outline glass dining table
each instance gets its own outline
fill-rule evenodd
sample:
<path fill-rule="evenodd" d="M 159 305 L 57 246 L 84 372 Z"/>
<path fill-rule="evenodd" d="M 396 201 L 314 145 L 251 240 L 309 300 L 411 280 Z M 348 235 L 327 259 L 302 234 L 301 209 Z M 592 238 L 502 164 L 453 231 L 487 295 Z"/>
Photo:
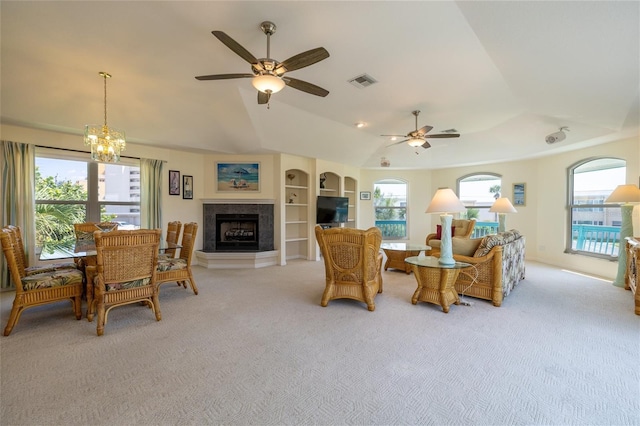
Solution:
<path fill-rule="evenodd" d="M 71 240 L 62 244 L 58 244 L 54 247 L 37 250 L 38 257 L 40 261 L 49 261 L 65 259 L 72 259 L 85 276 L 84 285 L 84 292 L 88 304 L 87 311 L 87 318 L 92 322 L 93 314 L 91 305 L 93 300 L 93 276 L 95 272 L 97 260 L 97 251 L 93 240 Z M 161 239 L 159 249 L 159 253 L 163 253 L 169 249 L 178 249 L 182 247 L 179 243 L 171 243 Z"/>

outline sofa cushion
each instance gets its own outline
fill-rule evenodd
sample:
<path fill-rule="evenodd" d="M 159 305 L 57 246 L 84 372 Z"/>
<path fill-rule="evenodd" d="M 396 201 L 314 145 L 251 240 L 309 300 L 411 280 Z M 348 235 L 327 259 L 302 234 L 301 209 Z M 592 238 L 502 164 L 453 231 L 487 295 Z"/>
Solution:
<path fill-rule="evenodd" d="M 453 254 L 461 255 L 470 257 L 473 256 L 476 251 L 483 240 L 483 238 L 472 239 L 460 237 L 452 237 L 452 250 Z"/>
<path fill-rule="evenodd" d="M 492 235 L 485 236 L 477 249 L 472 257 L 482 257 L 487 255 L 494 246 L 498 246 L 507 244 L 521 237 L 520 233 L 517 230 L 513 229 L 512 230 Z"/>
<path fill-rule="evenodd" d="M 442 227 L 441 225 L 437 225 L 436 232 L 436 239 L 441 240 L 442 234 Z M 455 234 L 455 226 L 451 226 L 451 235 L 454 236 Z"/>
<path fill-rule="evenodd" d="M 454 226 L 455 228 L 455 232 L 452 232 L 452 236 L 466 236 L 469 232 L 469 228 L 471 221 L 467 219 L 453 219 L 452 222 L 452 230 Z"/>

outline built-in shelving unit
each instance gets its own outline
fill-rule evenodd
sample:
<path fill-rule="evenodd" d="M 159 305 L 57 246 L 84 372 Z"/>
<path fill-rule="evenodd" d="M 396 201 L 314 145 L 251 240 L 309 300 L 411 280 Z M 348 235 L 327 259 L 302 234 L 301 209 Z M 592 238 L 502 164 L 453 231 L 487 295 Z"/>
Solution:
<path fill-rule="evenodd" d="M 357 181 L 350 177 L 344 177 L 344 196 L 349 199 L 349 209 L 348 222 L 344 225 L 347 227 L 356 228 L 357 208 Z"/>
<path fill-rule="evenodd" d="M 285 249 L 286 259 L 307 258 L 308 254 L 309 226 L 309 189 L 308 185 L 309 181 L 309 177 L 306 172 L 296 169 L 292 169 L 285 172 L 285 241 L 286 247 Z"/>

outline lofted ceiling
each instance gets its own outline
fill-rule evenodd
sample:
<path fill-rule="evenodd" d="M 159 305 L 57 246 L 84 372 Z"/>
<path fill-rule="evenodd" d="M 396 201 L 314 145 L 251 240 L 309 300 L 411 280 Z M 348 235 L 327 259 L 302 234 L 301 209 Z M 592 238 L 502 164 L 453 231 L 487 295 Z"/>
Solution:
<path fill-rule="evenodd" d="M 66 132 L 81 135 L 85 124 L 101 123 L 103 116 L 103 82 L 97 73 L 104 70 L 114 75 L 108 82 L 108 125 L 126 130 L 128 141 L 152 146 L 234 154 L 287 153 L 324 159 L 366 168 L 379 168 L 381 156 L 389 159 L 392 168 L 429 169 L 532 158 L 639 135 L 640 3 L 636 1 L 330 1 L 42 1 L 1 1 L 1 122 Z M 266 56 L 266 37 L 260 29 L 261 21 L 273 21 L 278 27 L 271 39 L 271 57 L 280 61 L 321 45 L 330 53 L 330 58 L 287 74 L 329 90 L 327 98 L 318 97 L 287 87 L 272 96 L 269 107 L 259 104 L 250 79 L 199 81 L 194 76 L 227 73 L 250 73 L 250 66 L 210 33 L 221 29 L 259 59 Z M 455 128 L 462 136 L 456 139 L 431 139 L 429 150 L 395 143 L 380 134 L 404 134 L 416 129 L 412 110 L 421 110 L 417 126 L 432 125 L 432 134 Z M 549 146 L 544 137 L 564 126 L 570 128 L 564 141 Z M 348 81 L 366 73 L 378 82 L 362 89 Z"/>

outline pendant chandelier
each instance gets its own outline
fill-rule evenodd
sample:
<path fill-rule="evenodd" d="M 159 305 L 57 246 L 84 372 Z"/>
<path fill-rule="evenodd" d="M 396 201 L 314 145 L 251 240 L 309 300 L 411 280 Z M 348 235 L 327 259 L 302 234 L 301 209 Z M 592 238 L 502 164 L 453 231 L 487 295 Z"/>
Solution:
<path fill-rule="evenodd" d="M 103 162 L 115 163 L 119 161 L 121 152 L 126 148 L 125 132 L 114 128 L 110 128 L 107 124 L 107 79 L 112 76 L 105 72 L 98 72 L 104 79 L 104 125 L 86 125 L 84 133 L 84 144 L 91 147 L 91 158 L 96 161 Z"/>

